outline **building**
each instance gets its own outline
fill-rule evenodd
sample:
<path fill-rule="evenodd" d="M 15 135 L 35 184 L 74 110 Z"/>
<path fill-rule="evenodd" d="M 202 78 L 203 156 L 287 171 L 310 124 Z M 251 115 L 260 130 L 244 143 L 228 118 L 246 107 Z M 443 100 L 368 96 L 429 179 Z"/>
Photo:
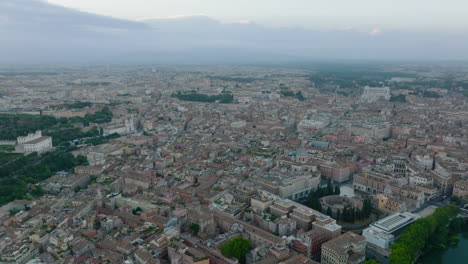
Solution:
<path fill-rule="evenodd" d="M 315 220 L 312 224 L 313 228 L 313 230 L 319 230 L 325 233 L 328 239 L 328 240 L 333 239 L 341 235 L 341 226 L 336 223 L 336 220 L 326 215 L 320 215 L 322 216 L 317 216 Z"/>
<path fill-rule="evenodd" d="M 389 138 L 391 134 L 391 127 L 390 123 L 379 120 L 372 119 L 368 119 L 363 122 L 357 122 L 349 124 L 347 127 L 348 132 L 352 135 L 363 136 L 374 139 L 382 139 Z"/>
<path fill-rule="evenodd" d="M 284 199 L 298 200 L 299 199 L 305 198 L 309 195 L 310 191 L 314 189 L 318 186 L 320 182 L 320 178 L 318 174 L 294 175 L 289 175 L 288 176 L 286 172 L 284 175 L 275 174 L 271 174 L 264 177 L 260 177 L 256 179 L 257 184 L 263 189 Z"/>
<path fill-rule="evenodd" d="M 320 159 L 314 159 L 318 161 L 318 166 L 322 176 L 328 179 L 330 179 L 334 181 L 339 183 L 347 181 L 350 179 L 350 171 L 348 167 L 340 165 L 339 163 Z"/>
<path fill-rule="evenodd" d="M 401 229 L 412 223 L 420 217 L 416 215 L 408 212 L 404 212 L 406 213 L 398 213 L 388 216 L 373 223 L 369 226 L 377 230 L 382 231 L 393 234 L 397 234 L 400 233 Z"/>
<path fill-rule="evenodd" d="M 353 181 L 353 186 L 354 190 L 355 190 L 372 194 L 384 193 L 385 189 L 387 188 L 389 184 L 392 179 L 388 176 L 376 172 L 370 171 L 365 171 L 355 175 Z"/>
<path fill-rule="evenodd" d="M 319 212 L 310 208 L 298 204 L 292 211 L 293 212 L 289 215 L 292 220 L 296 221 L 296 225 L 298 229 L 302 229 L 306 231 L 310 230 L 312 226 L 312 222 L 316 219 L 316 217 L 324 215 Z"/>
<path fill-rule="evenodd" d="M 103 135 L 106 136 L 116 133 L 120 135 L 124 135 L 133 133 L 136 129 L 135 127 L 135 123 L 134 118 L 130 117 L 128 118 L 124 118 L 118 122 L 113 123 L 104 125 L 102 127 L 103 131 Z"/>
<path fill-rule="evenodd" d="M 42 132 L 39 130 L 34 133 L 29 133 L 27 136 L 23 136 L 17 137 L 17 141 L 16 152 L 26 153 L 30 153 L 35 152 L 41 153 L 52 149 L 52 137 L 46 136 L 42 136 Z"/>
<path fill-rule="evenodd" d="M 308 247 L 308 249 L 307 254 L 310 259 L 316 260 L 320 260 L 322 245 L 330 239 L 327 233 L 319 229 L 314 229 L 302 234 L 299 236 L 302 240 Z"/>
<path fill-rule="evenodd" d="M 403 232 L 404 228 L 414 222 L 419 216 L 407 213 L 396 213 L 382 219 L 372 224 L 367 228 L 363 230 L 362 235 L 367 240 L 366 256 L 367 258 L 374 259 L 383 264 L 389 264 L 389 259 L 391 246 L 395 240 L 396 237 Z"/>
<path fill-rule="evenodd" d="M 377 228 L 371 227 L 367 227 L 369 228 L 364 229 L 362 234 L 368 243 L 371 243 L 383 249 L 389 249 L 394 240 L 395 240 L 395 236 L 390 233 L 387 232 Z"/>
<path fill-rule="evenodd" d="M 363 93 L 361 97 L 361 102 L 368 103 L 374 102 L 380 99 L 385 99 L 383 100 L 389 101 L 391 97 L 390 91 L 390 87 L 373 87 L 365 86 L 364 89 Z"/>
<path fill-rule="evenodd" d="M 415 160 L 416 160 L 416 164 L 420 167 L 427 170 L 431 170 L 433 169 L 434 161 L 433 157 L 431 157 L 428 155 L 416 155 Z"/>
<path fill-rule="evenodd" d="M 407 211 L 407 208 L 406 203 L 395 198 L 388 194 L 376 194 L 378 195 L 374 195 L 374 207 L 387 212 L 394 213 L 399 212 L 403 212 Z"/>
<path fill-rule="evenodd" d="M 468 199 L 468 180 L 459 180 L 454 183 L 453 190 L 453 195 L 458 197 L 461 199 Z"/>
<path fill-rule="evenodd" d="M 348 232 L 344 234 L 327 242 L 322 245 L 321 262 L 323 264 L 345 264 L 349 263 L 355 264 L 364 262 L 365 258 L 366 242 L 365 238 L 359 235 L 352 232 Z"/>

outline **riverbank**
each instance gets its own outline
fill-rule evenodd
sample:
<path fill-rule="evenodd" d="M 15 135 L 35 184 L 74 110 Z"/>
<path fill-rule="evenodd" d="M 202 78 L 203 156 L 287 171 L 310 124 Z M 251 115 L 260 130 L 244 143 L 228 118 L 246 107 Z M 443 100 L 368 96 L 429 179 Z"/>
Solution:
<path fill-rule="evenodd" d="M 465 263 L 468 259 L 468 232 L 464 232 L 459 234 L 460 240 L 455 248 L 450 247 L 445 250 L 437 250 L 433 251 L 428 254 L 422 256 L 415 262 L 418 264 L 434 264 L 457 263 Z"/>

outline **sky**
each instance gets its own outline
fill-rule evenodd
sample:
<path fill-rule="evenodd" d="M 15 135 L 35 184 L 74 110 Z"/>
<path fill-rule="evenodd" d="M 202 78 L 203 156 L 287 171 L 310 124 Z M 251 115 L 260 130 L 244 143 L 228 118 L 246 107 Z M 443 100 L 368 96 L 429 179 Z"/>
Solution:
<path fill-rule="evenodd" d="M 268 27 L 300 27 L 309 29 L 320 30 L 352 29 L 360 31 L 369 31 L 377 28 L 381 30 L 390 30 L 428 32 L 468 32 L 468 1 L 464 0 L 47 0 L 48 2 L 89 12 L 103 15 L 132 20 L 140 20 L 146 18 L 161 18 L 197 15 L 204 15 L 223 22 L 251 21 Z"/>
<path fill-rule="evenodd" d="M 135 62 L 182 63 L 267 62 L 341 59 L 364 60 L 464 60 L 468 60 L 468 1 L 450 0 L 320 0 L 110 0 L 0 0 L 0 64 L 55 62 Z"/>

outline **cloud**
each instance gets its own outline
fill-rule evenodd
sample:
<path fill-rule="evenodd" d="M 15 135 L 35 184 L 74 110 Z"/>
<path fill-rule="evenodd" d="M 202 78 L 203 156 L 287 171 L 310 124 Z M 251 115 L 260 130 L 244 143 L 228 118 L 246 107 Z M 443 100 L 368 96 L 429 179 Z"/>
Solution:
<path fill-rule="evenodd" d="M 200 14 L 179 15 L 168 16 L 162 17 L 145 17 L 136 19 L 136 21 L 140 22 L 144 22 L 150 20 L 170 20 L 181 19 L 197 17 L 206 17 L 206 15 L 202 13 L 198 13 Z"/>
<path fill-rule="evenodd" d="M 246 20 L 228 23 L 224 23 L 201 14 L 181 15 L 162 18 L 145 18 L 137 22 L 96 15 L 32 0 L 0 0 L 0 63 L 78 62 L 86 61 L 101 62 L 200 63 L 209 61 L 222 62 L 274 62 L 289 60 L 334 59 L 468 59 L 468 55 L 465 51 L 468 44 L 468 36 L 461 34 L 455 35 L 414 32 L 408 33 L 386 30 L 384 35 L 378 27 L 369 32 L 361 32 L 349 27 L 326 32 L 300 28 L 268 28 Z M 370 42 L 369 35 L 379 35 Z"/>
<path fill-rule="evenodd" d="M 253 24 L 253 21 L 249 20 L 237 20 L 239 21 L 229 22 L 220 22 L 223 24 L 240 24 L 242 25 Z"/>
<path fill-rule="evenodd" d="M 355 30 L 354 29 L 352 26 L 344 26 L 346 27 L 342 27 L 337 30 L 342 31 L 350 32 Z"/>
<path fill-rule="evenodd" d="M 381 34 L 382 32 L 382 30 L 378 28 L 376 28 L 372 29 L 369 33 L 369 35 L 375 36 Z"/>

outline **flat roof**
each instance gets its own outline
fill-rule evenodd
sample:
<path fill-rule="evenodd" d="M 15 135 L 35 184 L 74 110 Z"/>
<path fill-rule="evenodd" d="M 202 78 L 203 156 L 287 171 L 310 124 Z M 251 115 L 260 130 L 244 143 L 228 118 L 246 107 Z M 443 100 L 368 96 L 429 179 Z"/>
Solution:
<path fill-rule="evenodd" d="M 419 217 L 413 214 L 409 213 L 397 213 L 392 215 L 391 215 L 384 218 L 376 222 L 371 224 L 371 226 L 375 227 L 381 230 L 391 233 L 415 221 Z"/>

